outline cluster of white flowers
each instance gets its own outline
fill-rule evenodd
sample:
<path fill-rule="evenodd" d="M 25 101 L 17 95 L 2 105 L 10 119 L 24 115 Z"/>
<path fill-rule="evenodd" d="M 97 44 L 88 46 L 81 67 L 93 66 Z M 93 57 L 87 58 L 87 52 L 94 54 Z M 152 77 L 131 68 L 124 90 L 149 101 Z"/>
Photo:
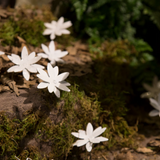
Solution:
<path fill-rule="evenodd" d="M 150 104 L 151 106 L 155 108 L 155 109 L 150 112 L 149 115 L 149 116 L 153 117 L 154 116 L 159 116 L 160 118 L 160 82 L 156 76 L 155 76 L 153 80 L 152 86 L 150 86 L 147 84 L 143 84 L 144 88 L 149 92 L 146 92 L 142 94 L 141 93 L 141 98 L 149 98 Z"/>
<path fill-rule="evenodd" d="M 48 28 L 44 31 L 43 35 L 50 35 L 51 43 L 50 41 L 49 47 L 43 44 L 41 45 L 44 52 L 45 53 L 38 53 L 36 57 L 35 51 L 29 54 L 28 55 L 28 51 L 26 47 L 23 47 L 21 54 L 21 58 L 17 55 L 16 54 L 12 54 L 8 57 L 15 65 L 8 69 L 7 72 L 22 72 L 23 77 L 27 80 L 31 79 L 30 78 L 30 73 L 37 73 L 38 71 L 37 77 L 44 81 L 40 83 L 37 87 L 38 89 L 42 89 L 48 87 L 48 90 L 51 94 L 53 91 L 58 98 L 60 97 L 60 92 L 58 89 L 64 90 L 65 91 L 70 92 L 70 89 L 67 87 L 71 85 L 69 83 L 65 81 L 69 74 L 70 73 L 66 72 L 59 74 L 59 70 L 58 66 L 55 66 L 56 62 L 64 62 L 61 58 L 68 54 L 68 52 L 66 51 L 57 50 L 55 49 L 55 45 L 53 40 L 57 34 L 59 36 L 63 34 L 67 34 L 71 33 L 65 29 L 69 27 L 73 24 L 69 21 L 64 23 L 64 18 L 62 17 L 56 22 L 57 21 L 53 21 L 50 23 L 45 23 L 45 26 Z M 91 123 L 88 123 L 87 128 L 86 126 L 86 131 L 82 130 L 80 130 L 76 133 L 77 132 L 72 132 L 71 134 L 76 137 L 81 139 L 82 140 L 78 140 L 72 145 L 79 147 L 86 144 L 86 148 L 89 153 L 92 149 L 92 144 L 95 143 L 99 143 L 104 141 L 108 141 L 108 138 L 102 137 L 97 137 L 101 134 L 107 129 L 105 128 L 100 127 L 96 128 L 93 132 L 93 127 Z M 36 64 L 41 58 L 46 58 L 51 62 L 47 64 L 47 70 L 48 74 L 42 69 L 46 68 L 42 65 Z M 4 54 L 4 52 L 0 52 L 0 55 Z M 31 158 L 27 158 L 26 160 L 31 160 Z M 16 159 L 20 160 L 19 158 L 15 156 Z"/>
<path fill-rule="evenodd" d="M 59 70 L 58 66 L 55 66 L 56 62 L 64 62 L 61 58 L 68 54 L 68 52 L 66 51 L 56 50 L 55 47 L 54 41 L 51 39 L 54 39 L 57 34 L 59 36 L 63 34 L 67 34 L 71 33 L 65 29 L 69 27 L 73 24 L 69 21 L 64 23 L 64 18 L 62 17 L 57 21 L 59 22 L 53 21 L 50 23 L 45 23 L 45 26 L 49 28 L 45 30 L 43 34 L 46 35 L 50 34 L 51 41 L 48 48 L 47 46 L 43 44 L 41 45 L 44 52 L 45 53 L 38 53 L 36 57 L 35 52 L 33 52 L 28 55 L 27 47 L 23 47 L 21 54 L 21 59 L 18 55 L 14 54 L 10 54 L 12 55 L 7 57 L 16 65 L 8 69 L 7 72 L 22 72 L 23 77 L 27 80 L 31 79 L 30 78 L 30 73 L 37 73 L 38 71 L 37 77 L 44 81 L 40 83 L 36 88 L 40 89 L 48 87 L 48 90 L 51 94 L 53 91 L 58 98 L 60 97 L 60 91 L 56 88 L 69 92 L 71 91 L 66 87 L 71 85 L 70 84 L 64 80 L 68 77 L 69 73 L 65 72 L 59 75 Z M 47 58 L 50 62 L 47 66 L 47 70 L 48 74 L 42 69 L 46 68 L 42 65 L 36 64 L 41 58 Z M 1 56 L 5 52 L 0 52 Z"/>

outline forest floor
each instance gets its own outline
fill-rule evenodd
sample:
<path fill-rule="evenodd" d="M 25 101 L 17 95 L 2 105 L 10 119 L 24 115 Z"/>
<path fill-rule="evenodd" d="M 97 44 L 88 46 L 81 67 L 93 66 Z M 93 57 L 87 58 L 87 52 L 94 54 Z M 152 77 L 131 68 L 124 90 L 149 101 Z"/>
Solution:
<path fill-rule="evenodd" d="M 151 109 L 151 106 L 149 106 L 148 100 L 139 98 L 139 94 L 133 98 L 134 103 L 130 102 L 127 114 L 124 117 L 130 127 L 135 127 L 136 133 L 133 142 L 135 147 L 124 146 L 122 145 L 113 146 L 109 149 L 104 148 L 102 149 L 97 149 L 93 147 L 91 154 L 85 152 L 85 147 L 75 149 L 68 155 L 66 159 L 71 160 L 139 160 L 160 160 L 160 124 L 159 117 L 149 117 L 148 114 Z M 8 59 L 7 55 L 10 55 L 11 53 L 18 54 L 21 52 L 23 46 L 27 46 L 30 54 L 33 50 L 37 53 L 42 51 L 41 46 L 33 47 L 32 45 L 28 45 L 24 39 L 18 36 L 15 38 L 18 42 L 19 46 L 14 46 L 10 45 L 6 46 L 0 45 L 0 51 L 4 51 L 6 53 L 4 55 L 0 55 L 0 69 L 1 73 L 0 96 L 0 113 L 5 113 L 9 119 L 17 118 L 21 121 L 25 118 L 25 115 L 29 112 L 40 115 L 38 117 L 49 118 L 59 124 L 62 119 L 60 116 L 56 115 L 57 110 L 53 108 L 45 108 L 44 102 L 46 103 L 45 99 L 41 95 L 37 88 L 36 88 L 39 82 L 38 78 L 34 75 L 31 75 L 30 81 L 25 81 L 20 72 L 15 74 L 11 75 L 5 71 L 14 64 Z M 70 46 L 64 47 L 60 42 L 55 42 L 56 46 L 61 49 L 66 50 L 70 53 L 62 59 L 66 62 L 63 64 L 58 64 L 60 68 L 60 72 L 69 72 L 71 77 L 80 79 L 84 84 L 89 82 L 83 82 L 86 75 L 90 75 L 94 74 L 93 66 L 95 65 L 94 56 L 89 52 L 87 44 L 84 43 L 79 40 L 74 42 Z M 23 138 L 19 144 L 19 150 L 15 153 L 20 155 L 23 150 L 27 149 L 28 146 L 32 146 L 38 148 L 42 155 L 47 157 L 47 154 L 50 154 L 52 145 L 48 142 L 42 142 L 38 140 L 34 131 L 32 131 Z M 4 160 L 8 160 L 8 155 L 1 155 L 0 159 Z M 41 60 L 39 63 L 45 66 L 47 65 L 47 61 Z M 9 15 L 9 12 L 4 12 L 1 16 Z M 48 45 L 49 41 L 44 44 Z M 0 138 L 0 142 L 2 142 L 1 136 Z"/>

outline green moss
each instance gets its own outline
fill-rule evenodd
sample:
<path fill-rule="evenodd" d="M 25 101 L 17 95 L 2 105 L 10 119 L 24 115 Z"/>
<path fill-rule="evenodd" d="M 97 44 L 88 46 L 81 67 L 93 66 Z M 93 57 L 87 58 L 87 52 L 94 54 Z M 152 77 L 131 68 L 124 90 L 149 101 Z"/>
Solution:
<path fill-rule="evenodd" d="M 47 41 L 47 38 L 41 34 L 43 33 L 45 27 L 44 26 L 44 22 L 40 20 L 36 19 L 35 20 L 31 19 L 25 20 L 27 19 L 22 18 L 22 19 L 18 21 L 14 21 L 13 19 L 9 19 L 8 21 L 4 23 L 0 29 L 0 39 L 3 39 L 2 44 L 5 45 L 18 45 L 16 37 L 19 36 L 23 38 L 27 43 L 33 45 L 33 46 L 37 46 Z"/>
<path fill-rule="evenodd" d="M 36 135 L 44 142 L 48 142 L 52 143 L 52 156 L 56 157 L 56 158 L 65 156 L 66 158 L 72 147 L 72 143 L 76 140 L 71 134 L 71 132 L 76 132 L 80 129 L 81 129 L 85 128 L 88 122 L 90 122 L 96 125 L 98 124 L 98 121 L 100 112 L 100 108 L 99 104 L 96 99 L 92 99 L 86 96 L 84 92 L 83 91 L 79 91 L 77 86 L 75 85 L 70 87 L 71 91 L 70 93 L 64 92 L 63 92 L 62 96 L 56 105 L 55 107 L 53 104 L 53 108 L 54 106 L 57 117 L 53 120 L 52 118 L 48 117 L 44 122 L 39 125 L 38 130 L 41 130 L 41 134 Z M 59 122 L 57 122 L 56 124 L 57 118 Z"/>

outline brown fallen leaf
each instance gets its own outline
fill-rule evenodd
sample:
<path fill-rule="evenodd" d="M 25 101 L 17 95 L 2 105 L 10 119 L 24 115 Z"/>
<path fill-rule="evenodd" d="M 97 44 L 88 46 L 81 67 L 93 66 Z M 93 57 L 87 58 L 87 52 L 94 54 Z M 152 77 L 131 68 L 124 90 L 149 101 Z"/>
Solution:
<path fill-rule="evenodd" d="M 0 92 L 7 91 L 11 90 L 10 89 L 8 86 L 0 85 Z"/>
<path fill-rule="evenodd" d="M 21 43 L 26 43 L 26 41 L 22 38 L 18 36 L 16 36 L 16 37 L 21 45 Z"/>
<path fill-rule="evenodd" d="M 1 75 L 1 81 L 3 85 L 8 85 L 10 89 L 11 89 L 15 92 L 17 96 L 19 96 L 18 87 L 17 89 L 16 82 L 3 75 Z"/>
<path fill-rule="evenodd" d="M 141 153 L 145 153 L 143 154 L 148 153 L 152 153 L 154 152 L 150 149 L 145 147 L 141 148 L 139 146 L 139 149 L 138 147 L 136 151 Z"/>
<path fill-rule="evenodd" d="M 4 54 L 0 56 L 1 58 L 2 56 L 3 60 L 8 62 L 9 61 L 11 60 L 7 57 L 8 56 Z"/>
<path fill-rule="evenodd" d="M 117 155 L 114 159 L 115 160 L 134 160 L 133 156 L 129 150 L 127 153 L 121 153 Z"/>
<path fill-rule="evenodd" d="M 156 140 L 153 140 L 149 142 L 148 145 L 152 147 L 160 147 L 160 141 Z"/>

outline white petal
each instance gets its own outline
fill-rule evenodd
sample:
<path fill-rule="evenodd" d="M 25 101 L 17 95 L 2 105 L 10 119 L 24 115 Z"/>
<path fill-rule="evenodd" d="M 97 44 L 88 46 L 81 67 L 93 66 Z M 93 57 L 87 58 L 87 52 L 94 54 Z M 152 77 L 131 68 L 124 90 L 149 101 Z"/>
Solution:
<path fill-rule="evenodd" d="M 53 30 L 51 29 L 45 29 L 43 33 L 43 35 L 48 35 L 52 34 Z"/>
<path fill-rule="evenodd" d="M 30 64 L 33 64 L 37 62 L 41 59 L 41 56 L 36 56 L 38 57 L 34 57 L 34 58 L 30 60 Z"/>
<path fill-rule="evenodd" d="M 22 59 L 25 60 L 28 58 L 28 51 L 26 47 L 24 46 L 22 50 L 21 55 Z"/>
<path fill-rule="evenodd" d="M 106 129 L 106 128 L 99 127 L 97 128 L 93 131 L 93 132 L 92 136 L 95 137 L 96 137 L 103 133 Z"/>
<path fill-rule="evenodd" d="M 37 69 L 40 74 L 37 74 L 37 77 L 41 79 L 46 82 L 50 82 L 50 78 L 49 78 L 47 73 L 43 70 L 39 68 L 37 68 Z"/>
<path fill-rule="evenodd" d="M 61 34 L 70 34 L 70 31 L 65 29 L 63 29 L 62 31 L 61 29 Z"/>
<path fill-rule="evenodd" d="M 55 92 L 55 87 L 54 83 L 50 83 L 48 86 L 48 90 L 51 94 L 54 90 Z"/>
<path fill-rule="evenodd" d="M 87 138 L 86 132 L 84 130 L 80 130 L 78 131 L 79 135 L 79 138 L 83 139 Z"/>
<path fill-rule="evenodd" d="M 60 91 L 53 85 L 55 84 L 50 83 L 48 87 L 48 91 L 51 93 L 54 92 L 57 97 L 60 98 Z"/>
<path fill-rule="evenodd" d="M 157 110 L 153 110 L 149 113 L 149 117 L 150 115 L 151 117 L 159 115 L 159 111 Z"/>
<path fill-rule="evenodd" d="M 55 71 L 51 64 L 49 63 L 48 62 L 47 67 L 48 74 L 51 79 L 55 79 L 56 75 L 55 76 Z"/>
<path fill-rule="evenodd" d="M 65 81 L 61 81 L 61 85 L 62 84 L 66 86 L 70 86 L 70 83 L 69 83 Z"/>
<path fill-rule="evenodd" d="M 45 53 L 49 55 L 50 52 L 49 51 L 47 46 L 43 44 L 41 44 L 42 48 L 43 49 Z"/>
<path fill-rule="evenodd" d="M 60 98 L 60 92 L 55 86 L 55 88 L 54 92 L 57 97 Z"/>
<path fill-rule="evenodd" d="M 49 49 L 50 53 L 55 51 L 55 45 L 53 41 L 51 41 L 49 45 Z"/>
<path fill-rule="evenodd" d="M 64 80 L 68 77 L 69 73 L 70 72 L 66 72 L 59 74 L 56 79 L 58 82 L 59 80 L 59 82 Z"/>
<path fill-rule="evenodd" d="M 57 22 L 58 28 L 60 25 L 61 27 L 64 21 L 64 17 L 60 17 L 58 21 Z"/>
<path fill-rule="evenodd" d="M 60 83 L 59 83 L 55 85 L 56 87 L 64 91 L 70 92 L 70 89 L 64 85 Z"/>
<path fill-rule="evenodd" d="M 30 74 L 25 68 L 22 73 L 24 78 L 28 81 L 30 77 Z"/>
<path fill-rule="evenodd" d="M 86 134 L 89 136 L 92 135 L 93 131 L 93 127 L 91 123 L 88 123 L 87 126 L 86 130 Z"/>
<path fill-rule="evenodd" d="M 58 66 L 56 66 L 53 68 L 53 72 L 52 71 L 54 77 L 57 77 L 58 76 L 59 70 Z M 47 66 L 48 67 L 48 66 Z M 48 68 L 47 69 L 48 69 Z"/>
<path fill-rule="evenodd" d="M 55 33 L 52 32 L 50 36 L 51 41 L 52 40 L 55 39 Z"/>
<path fill-rule="evenodd" d="M 101 142 L 105 141 L 109 141 L 107 140 L 109 139 L 101 136 L 94 139 L 95 142 L 92 143 L 96 143 L 97 140 L 97 143 Z M 98 141 L 99 141 L 100 142 L 98 142 Z"/>
<path fill-rule="evenodd" d="M 36 87 L 39 89 L 45 88 L 48 87 L 49 83 L 43 82 L 42 82 Z"/>
<path fill-rule="evenodd" d="M 75 146 L 76 145 L 78 147 L 85 145 L 88 141 L 89 140 L 85 139 L 83 140 L 78 140 L 72 145 Z"/>
<path fill-rule="evenodd" d="M 29 65 L 26 69 L 30 72 L 33 73 L 37 73 L 37 71 L 36 67 L 30 65 L 30 67 Z"/>
<path fill-rule="evenodd" d="M 63 28 L 67 28 L 71 26 L 72 26 L 72 25 L 71 21 L 66 21 L 68 22 L 63 23 Z"/>
<path fill-rule="evenodd" d="M 86 148 L 89 153 L 92 149 L 92 143 L 89 142 L 86 144 Z"/>
<path fill-rule="evenodd" d="M 48 58 L 48 55 L 43 53 L 38 53 L 37 55 L 42 57 L 43 58 Z"/>
<path fill-rule="evenodd" d="M 150 102 L 150 103 L 155 109 L 160 110 L 160 106 L 157 101 L 152 98 L 149 98 Z"/>
<path fill-rule="evenodd" d="M 23 69 L 20 67 L 16 65 L 11 67 L 6 71 L 9 72 L 21 72 Z"/>
<path fill-rule="evenodd" d="M 44 25 L 48 28 L 52 29 L 53 27 L 54 26 L 50 23 L 44 23 Z"/>
<path fill-rule="evenodd" d="M 55 53 L 54 53 L 56 58 L 61 58 L 67 55 L 68 53 L 68 51 L 66 51 L 56 50 Z"/>
<path fill-rule="evenodd" d="M 35 57 L 35 52 L 33 52 L 28 55 L 28 59 L 31 60 Z"/>
<path fill-rule="evenodd" d="M 20 64 L 21 59 L 20 58 L 18 55 L 12 54 L 13 55 L 7 57 L 12 61 L 12 62 L 16 64 Z"/>
<path fill-rule="evenodd" d="M 79 138 L 79 133 L 75 132 L 71 132 L 72 135 L 78 138 Z"/>
<path fill-rule="evenodd" d="M 38 69 L 44 69 L 45 67 L 41 65 L 37 64 L 32 64 L 34 65 L 30 65 L 36 68 L 36 69 L 40 68 Z"/>

